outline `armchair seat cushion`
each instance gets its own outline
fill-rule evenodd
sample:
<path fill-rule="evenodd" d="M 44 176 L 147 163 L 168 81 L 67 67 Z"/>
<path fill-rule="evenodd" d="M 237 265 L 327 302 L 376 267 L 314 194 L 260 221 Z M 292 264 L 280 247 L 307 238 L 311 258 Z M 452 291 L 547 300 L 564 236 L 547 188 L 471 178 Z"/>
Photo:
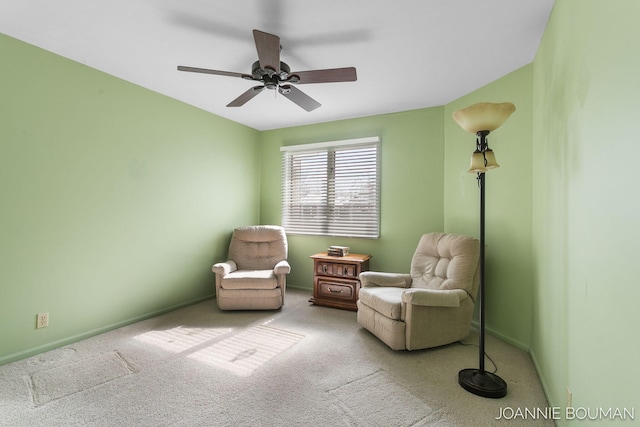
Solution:
<path fill-rule="evenodd" d="M 222 289 L 275 289 L 278 285 L 277 278 L 273 270 L 238 270 L 224 276 L 224 280 L 221 284 Z"/>
<path fill-rule="evenodd" d="M 359 296 L 361 303 L 390 319 L 397 320 L 403 320 L 402 299 L 402 295 L 406 288 L 390 287 L 366 287 L 360 289 Z"/>

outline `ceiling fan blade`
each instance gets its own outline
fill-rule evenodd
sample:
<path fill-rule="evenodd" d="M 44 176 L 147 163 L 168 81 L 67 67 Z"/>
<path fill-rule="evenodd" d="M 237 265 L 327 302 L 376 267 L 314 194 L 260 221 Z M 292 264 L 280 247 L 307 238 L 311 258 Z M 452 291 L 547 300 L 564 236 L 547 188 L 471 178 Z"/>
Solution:
<path fill-rule="evenodd" d="M 248 78 L 254 79 L 251 76 L 246 74 L 233 72 L 223 71 L 208 69 L 200 68 L 185 66 L 179 66 L 176 68 L 180 71 L 183 71 L 201 73 L 218 75 L 235 77 Z"/>
<path fill-rule="evenodd" d="M 256 86 L 249 89 L 228 104 L 227 107 L 238 107 L 243 105 L 250 100 L 260 93 L 264 88 L 264 86 Z"/>
<path fill-rule="evenodd" d="M 278 89 L 281 94 L 308 112 L 312 111 L 321 106 L 322 105 L 295 87 L 290 85 L 281 85 Z"/>
<path fill-rule="evenodd" d="M 344 68 L 340 68 L 304 71 L 298 72 L 291 72 L 289 80 L 293 83 L 303 84 L 318 83 L 345 82 L 353 81 L 357 80 L 356 68 L 352 67 L 346 67 Z M 295 79 L 296 75 L 299 79 L 296 83 Z"/>
<path fill-rule="evenodd" d="M 253 31 L 254 39 L 261 68 L 265 70 L 268 68 L 273 70 L 278 74 L 280 71 L 280 37 L 254 29 Z"/>

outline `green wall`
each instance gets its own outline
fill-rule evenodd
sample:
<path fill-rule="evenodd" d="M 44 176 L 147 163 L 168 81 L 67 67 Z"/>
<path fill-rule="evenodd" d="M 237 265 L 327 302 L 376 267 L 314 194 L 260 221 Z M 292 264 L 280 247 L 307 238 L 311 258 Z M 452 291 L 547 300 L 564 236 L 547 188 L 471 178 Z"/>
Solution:
<path fill-rule="evenodd" d="M 512 102 L 517 109 L 503 125 L 488 136 L 489 145 L 494 151 L 500 167 L 485 174 L 486 189 L 485 230 L 486 244 L 485 303 L 486 327 L 488 331 L 521 348 L 528 349 L 530 339 L 532 280 L 531 192 L 532 180 L 531 162 L 532 142 L 532 87 L 533 65 L 528 65 L 445 106 L 444 122 L 445 136 L 445 189 L 444 194 L 445 232 L 456 232 L 479 237 L 480 194 L 475 174 L 468 173 L 470 158 L 475 148 L 476 136 L 461 129 L 452 117 L 452 112 L 479 102 Z"/>
<path fill-rule="evenodd" d="M 214 276 L 210 270 L 212 262 L 225 256 L 231 228 L 259 221 L 259 189 L 258 132 L 2 35 L 0 35 L 2 62 L 0 69 L 0 189 L 2 200 L 0 218 L 0 364 L 213 295 Z M 50 326 L 36 331 L 36 313 L 49 312 Z"/>
<path fill-rule="evenodd" d="M 330 245 L 350 246 L 352 253 L 365 253 L 374 255 L 369 264 L 372 269 L 388 271 L 408 272 L 412 255 L 420 236 L 425 232 L 442 230 L 444 225 L 443 209 L 443 174 L 444 168 L 442 108 L 438 107 L 383 115 L 268 131 L 261 134 L 261 222 L 280 224 L 281 155 L 280 146 L 349 139 L 370 136 L 380 136 L 381 143 L 381 230 L 379 239 L 340 238 L 292 235 L 288 236 L 292 269 L 288 282 L 289 286 L 312 290 L 313 286 L 313 267 L 310 255 L 323 251 Z"/>
<path fill-rule="evenodd" d="M 599 0 L 558 0 L 555 6 L 534 63 L 533 154 L 533 255 L 534 283 L 531 352 L 552 405 L 564 406 L 567 386 L 571 388 L 574 407 L 640 408 L 635 380 L 640 374 L 638 359 L 640 352 L 637 329 L 640 324 L 640 311 L 637 306 L 640 296 L 637 244 L 640 237 L 640 199 L 637 188 L 640 124 L 637 101 L 640 97 L 640 2 L 633 0 L 606 2 Z"/>

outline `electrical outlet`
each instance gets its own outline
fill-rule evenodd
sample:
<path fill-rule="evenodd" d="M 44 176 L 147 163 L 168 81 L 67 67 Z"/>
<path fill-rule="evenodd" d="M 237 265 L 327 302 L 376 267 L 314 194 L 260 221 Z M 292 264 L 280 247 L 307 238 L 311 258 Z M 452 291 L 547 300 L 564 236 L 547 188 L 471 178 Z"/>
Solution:
<path fill-rule="evenodd" d="M 37 318 L 36 327 L 37 329 L 47 327 L 49 322 L 49 313 L 47 312 L 45 313 L 41 313 L 37 314 Z"/>
<path fill-rule="evenodd" d="M 567 387 L 566 405 L 567 408 L 571 408 L 572 406 L 572 393 L 569 387 Z"/>

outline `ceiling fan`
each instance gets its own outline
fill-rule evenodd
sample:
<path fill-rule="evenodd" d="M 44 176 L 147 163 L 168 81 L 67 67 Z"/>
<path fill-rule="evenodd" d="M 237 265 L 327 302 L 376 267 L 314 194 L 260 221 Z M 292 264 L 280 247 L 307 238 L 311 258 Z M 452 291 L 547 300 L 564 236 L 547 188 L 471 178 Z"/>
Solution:
<path fill-rule="evenodd" d="M 252 87 L 228 104 L 227 107 L 238 107 L 243 105 L 265 89 L 275 90 L 305 110 L 310 112 L 322 105 L 291 84 L 304 84 L 357 81 L 356 69 L 351 67 L 291 72 L 289 66 L 285 63 L 280 61 L 280 37 L 254 29 L 253 34 L 259 60 L 253 63 L 251 74 L 247 74 L 184 66 L 177 66 L 178 71 L 183 71 L 235 77 L 261 82 L 262 85 Z"/>

